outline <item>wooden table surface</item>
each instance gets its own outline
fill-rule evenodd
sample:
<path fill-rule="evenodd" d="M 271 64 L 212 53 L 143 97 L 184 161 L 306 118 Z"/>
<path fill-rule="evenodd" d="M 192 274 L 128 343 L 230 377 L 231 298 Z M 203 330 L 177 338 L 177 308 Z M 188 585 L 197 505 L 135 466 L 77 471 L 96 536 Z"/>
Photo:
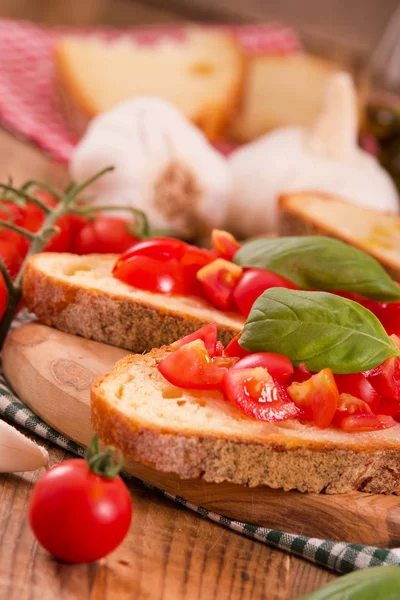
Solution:
<path fill-rule="evenodd" d="M 130 598 L 137 600 L 203 600 L 251 599 L 284 600 L 298 597 L 323 585 L 336 575 L 303 560 L 271 548 L 212 523 L 138 485 L 129 484 L 133 499 L 134 517 L 128 536 L 120 547 L 107 558 L 92 564 L 75 566 L 63 564 L 51 558 L 34 540 L 27 521 L 27 505 L 32 487 L 40 472 L 32 474 L 0 475 L 0 600 L 36 600 L 61 599 L 122 600 Z M 71 0 L 64 2 L 49 0 L 0 0 L 0 17 L 25 18 L 50 24 L 94 24 L 100 22 L 114 24 L 165 22 L 179 20 L 181 16 L 169 10 L 151 8 L 144 4 L 122 0 Z M 17 184 L 31 177 L 63 186 L 67 180 L 66 170 L 30 145 L 7 132 L 0 130 L 0 181 L 6 181 L 9 174 Z M 52 444 L 44 444 L 48 448 L 52 464 L 70 456 Z"/>

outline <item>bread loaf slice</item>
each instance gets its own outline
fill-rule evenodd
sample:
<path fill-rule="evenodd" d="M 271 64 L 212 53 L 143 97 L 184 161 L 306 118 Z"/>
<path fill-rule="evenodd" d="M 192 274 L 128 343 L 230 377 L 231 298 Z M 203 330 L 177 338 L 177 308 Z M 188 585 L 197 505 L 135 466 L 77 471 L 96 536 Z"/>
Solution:
<path fill-rule="evenodd" d="M 284 235 L 307 235 L 311 234 L 326 235 L 340 239 L 372 255 L 395 279 L 400 281 L 400 215 L 392 213 L 386 213 L 354 205 L 336 196 L 311 191 L 281 195 L 279 199 L 279 234 Z"/>
<path fill-rule="evenodd" d="M 104 443 L 117 445 L 126 456 L 162 471 L 176 473 L 182 478 L 202 478 L 210 483 L 226 481 L 253 486 L 265 485 L 272 488 L 295 489 L 306 492 L 342 493 L 357 490 L 375 493 L 400 493 L 400 424 L 390 429 L 365 433 L 347 433 L 331 428 L 323 430 L 292 420 L 273 424 L 255 420 L 243 414 L 233 405 L 225 400 L 219 391 L 182 390 L 169 384 L 158 371 L 157 364 L 170 352 L 170 348 L 153 349 L 149 354 L 128 356 L 119 361 L 111 372 L 96 380 L 92 388 L 91 399 L 92 424 Z"/>
<path fill-rule="evenodd" d="M 112 270 L 118 255 L 88 255 L 84 256 L 56 253 L 42 253 L 32 257 L 26 267 L 23 284 L 23 293 L 27 308 L 35 314 L 41 322 L 64 331 L 140 353 L 172 342 L 195 331 L 200 327 L 212 321 L 217 322 L 219 339 L 225 344 L 243 328 L 244 319 L 237 314 L 220 312 L 200 298 L 183 296 L 170 297 L 137 289 L 125 284 L 112 276 Z"/>
<path fill-rule="evenodd" d="M 304 53 L 290 55 L 269 55 L 249 57 L 247 62 L 240 110 L 230 128 L 231 137 L 240 142 L 250 141 L 275 128 L 293 125 L 309 126 L 314 119 L 321 107 L 323 90 L 327 81 L 332 74 L 344 69 L 335 62 Z"/>
<path fill-rule="evenodd" d="M 212 141 L 219 136 L 233 115 L 239 101 L 244 69 L 244 61 L 241 50 L 234 38 L 225 33 L 193 27 L 185 30 L 183 40 L 166 39 L 152 45 L 139 45 L 129 36 L 122 36 L 113 41 L 108 41 L 97 35 L 62 38 L 55 49 L 55 64 L 63 108 L 73 127 L 81 134 L 91 118 L 109 109 L 123 100 L 139 95 L 157 96 L 169 101 L 182 111 L 185 116 L 199 126 Z"/>

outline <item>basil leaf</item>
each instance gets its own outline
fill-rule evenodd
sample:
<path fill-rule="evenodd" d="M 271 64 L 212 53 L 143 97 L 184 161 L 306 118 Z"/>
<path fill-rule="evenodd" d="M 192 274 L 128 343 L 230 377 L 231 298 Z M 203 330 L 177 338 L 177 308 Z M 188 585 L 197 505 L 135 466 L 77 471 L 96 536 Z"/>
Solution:
<path fill-rule="evenodd" d="M 263 293 L 255 302 L 245 325 L 239 342 L 242 347 L 250 351 L 269 351 L 287 356 L 296 366 L 303 361 L 311 371 L 316 371 L 329 367 L 335 373 L 354 373 L 374 368 L 390 356 L 400 355 L 399 351 L 374 314 L 356 302 L 325 292 L 309 292 L 277 288 L 271 288 Z"/>
<path fill-rule="evenodd" d="M 325 291 L 352 291 L 378 301 L 391 301 L 400 300 L 400 288 L 378 262 L 369 255 L 356 248 L 338 240 L 323 236 L 309 236 L 307 237 L 285 237 L 273 239 L 263 238 L 252 241 L 243 245 L 234 256 L 234 262 L 240 266 L 264 268 L 282 276 L 293 282 L 303 289 L 317 289 Z"/>
<path fill-rule="evenodd" d="M 400 567 L 396 566 L 381 566 L 369 568 L 361 571 L 356 571 L 343 576 L 331 582 L 319 589 L 298 599 L 299 600 L 396 600 L 400 599 Z"/>

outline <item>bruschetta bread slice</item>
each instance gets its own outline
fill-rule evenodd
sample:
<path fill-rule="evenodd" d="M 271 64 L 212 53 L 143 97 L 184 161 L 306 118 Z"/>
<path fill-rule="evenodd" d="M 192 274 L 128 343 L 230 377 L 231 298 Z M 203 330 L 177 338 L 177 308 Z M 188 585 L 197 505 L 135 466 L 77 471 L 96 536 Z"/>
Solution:
<path fill-rule="evenodd" d="M 400 215 L 393 213 L 386 213 L 354 205 L 336 196 L 311 191 L 280 195 L 279 204 L 279 231 L 281 235 L 307 235 L 311 234 L 326 235 L 337 238 L 362 250 L 372 255 L 395 279 L 400 280 Z"/>
<path fill-rule="evenodd" d="M 243 414 L 217 391 L 184 390 L 173 386 L 158 372 L 157 365 L 171 350 L 168 346 L 143 355 L 128 356 L 119 361 L 111 372 L 96 380 L 92 388 L 91 402 L 92 422 L 95 430 L 104 442 L 116 445 L 127 456 L 162 471 L 176 473 L 182 478 L 202 478 L 209 482 L 227 481 L 242 484 L 308 492 L 344 493 L 354 490 L 376 493 L 400 493 L 400 424 L 386 430 L 358 433 L 347 433 L 331 427 L 323 430 L 293 420 L 271 423 L 256 420 Z"/>
<path fill-rule="evenodd" d="M 112 276 L 112 270 L 118 255 L 89 255 L 81 256 L 64 253 L 43 253 L 34 256 L 29 260 L 24 275 L 23 292 L 27 308 L 35 314 L 42 323 L 64 331 L 140 353 L 172 342 L 195 331 L 200 327 L 213 321 L 217 322 L 219 339 L 225 344 L 242 329 L 244 322 L 242 317 L 233 313 L 223 313 L 198 297 L 178 296 L 171 297 L 137 289 L 125 284 Z"/>

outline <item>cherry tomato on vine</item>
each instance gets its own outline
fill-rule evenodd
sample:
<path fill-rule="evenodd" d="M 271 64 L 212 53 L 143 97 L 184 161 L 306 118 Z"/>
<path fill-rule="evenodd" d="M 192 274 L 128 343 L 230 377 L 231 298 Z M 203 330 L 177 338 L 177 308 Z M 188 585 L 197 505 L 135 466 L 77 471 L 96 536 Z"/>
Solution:
<path fill-rule="evenodd" d="M 99 453 L 96 438 L 92 441 L 93 447 L 87 459 L 73 459 L 62 462 L 52 468 L 41 477 L 35 486 L 30 499 L 29 508 L 29 521 L 34 534 L 41 545 L 55 557 L 70 563 L 90 562 L 102 558 L 114 550 L 123 540 L 129 528 L 132 515 L 131 497 L 124 483 L 118 474 L 120 466 L 116 466 L 112 461 L 111 454 L 112 448 Z"/>
<path fill-rule="evenodd" d="M 7 305 L 7 301 L 8 299 L 6 287 L 3 278 L 1 274 L 0 277 L 0 322 L 5 312 Z"/>
<path fill-rule="evenodd" d="M 119 217 L 111 216 L 107 216 L 99 214 L 92 220 L 88 221 L 80 229 L 74 237 L 72 247 L 72 251 L 77 254 L 106 253 L 113 253 L 120 254 L 126 251 L 139 241 L 139 238 L 133 234 L 129 227 L 133 225 L 133 222 Z"/>

